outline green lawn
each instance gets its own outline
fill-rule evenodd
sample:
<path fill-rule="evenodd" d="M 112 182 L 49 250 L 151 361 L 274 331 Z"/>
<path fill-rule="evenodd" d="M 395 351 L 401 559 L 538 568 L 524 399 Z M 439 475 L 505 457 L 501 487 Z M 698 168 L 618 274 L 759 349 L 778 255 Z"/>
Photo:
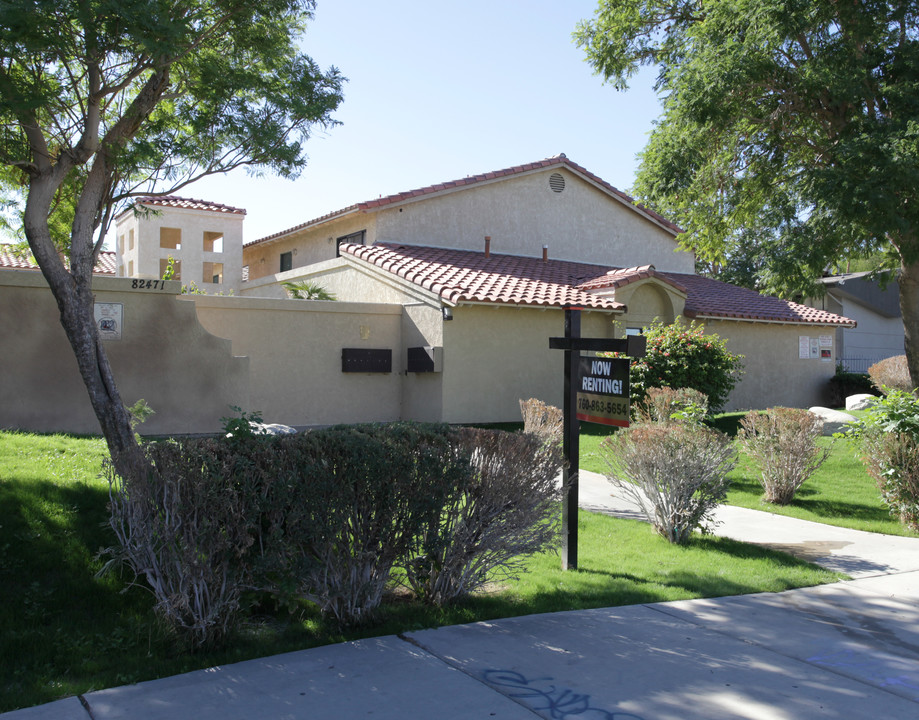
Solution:
<path fill-rule="evenodd" d="M 562 573 L 557 555 L 533 557 L 522 579 L 497 583 L 493 590 L 447 610 L 428 609 L 397 595 L 383 607 L 378 625 L 345 634 L 324 621 L 306 604 L 292 612 L 254 599 L 242 629 L 224 651 L 192 655 L 178 651 L 154 618 L 151 595 L 120 577 L 95 577 L 102 564 L 97 551 L 115 541 L 106 525 L 107 484 L 97 476 L 106 448 L 99 439 L 0 432 L 0 711 L 47 702 L 63 696 L 332 642 L 449 624 L 543 612 L 788 589 L 834 581 L 840 576 L 774 551 L 718 538 L 699 538 L 688 548 L 673 547 L 653 533 L 647 524 L 585 513 L 580 514 L 579 570 Z"/>
<path fill-rule="evenodd" d="M 731 472 L 732 485 L 727 498 L 728 504 L 755 509 L 838 526 L 893 535 L 916 536 L 888 512 L 874 483 L 856 456 L 856 446 L 853 441 L 845 439 L 821 438 L 818 444 L 831 450 L 830 457 L 818 471 L 799 489 L 793 502 L 783 507 L 762 502 L 763 491 L 756 465 L 741 452 L 737 467 Z M 580 451 L 580 465 L 582 469 L 603 473 L 607 469 L 599 451 L 600 441 L 609 434 L 609 430 L 599 425 L 584 425 L 581 432 Z M 745 413 L 729 413 L 715 418 L 715 427 L 735 435 L 739 420 Z"/>

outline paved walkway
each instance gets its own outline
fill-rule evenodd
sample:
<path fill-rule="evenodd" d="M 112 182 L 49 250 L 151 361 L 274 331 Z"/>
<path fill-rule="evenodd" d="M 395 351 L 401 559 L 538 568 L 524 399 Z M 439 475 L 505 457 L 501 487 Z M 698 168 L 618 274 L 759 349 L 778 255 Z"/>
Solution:
<path fill-rule="evenodd" d="M 1 720 L 183 720 L 404 718 L 530 720 L 675 720 L 857 718 L 910 719 L 919 718 L 919 539 L 882 536 L 821 525 L 750 510 L 723 508 L 719 534 L 781 548 L 851 575 L 852 581 L 786 592 L 537 615 L 423 631 L 307 650 L 94 693 L 0 716 Z M 611 487 L 600 477 L 585 472 L 581 480 L 581 506 L 623 516 L 635 516 L 635 508 L 610 495 Z"/>

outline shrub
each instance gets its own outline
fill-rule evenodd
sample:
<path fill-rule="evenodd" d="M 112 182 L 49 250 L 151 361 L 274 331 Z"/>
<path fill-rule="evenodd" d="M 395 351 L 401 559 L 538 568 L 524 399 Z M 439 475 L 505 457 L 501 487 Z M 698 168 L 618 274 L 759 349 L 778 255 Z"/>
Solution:
<path fill-rule="evenodd" d="M 684 544 L 689 541 L 692 531 L 697 527 L 706 533 L 714 509 L 724 501 L 730 482 L 727 475 L 736 463 L 736 453 L 729 438 L 720 432 L 692 423 L 673 423 L 668 425 L 656 424 L 636 424 L 603 440 L 601 444 L 601 455 L 609 467 L 607 478 L 613 485 L 635 501 L 658 533 L 673 543 Z"/>
<path fill-rule="evenodd" d="M 521 413 L 524 421 L 524 433 L 536 435 L 546 441 L 556 443 L 562 443 L 563 425 L 564 420 L 562 410 L 556 407 L 547 404 L 535 398 L 532 398 L 526 401 L 520 400 Z"/>
<path fill-rule="evenodd" d="M 846 398 L 852 395 L 865 393 L 872 394 L 879 394 L 868 374 L 848 372 L 838 366 L 835 375 L 829 379 L 829 407 L 844 407 Z"/>
<path fill-rule="evenodd" d="M 761 483 L 764 488 L 764 501 L 785 506 L 792 501 L 797 490 L 825 461 L 829 455 L 829 449 L 818 449 L 816 442 L 822 433 L 823 421 L 808 410 L 776 407 L 762 412 L 749 412 L 742 420 L 738 437 L 742 447 L 759 466 Z"/>
<path fill-rule="evenodd" d="M 689 388 L 682 388 L 676 389 L 665 387 L 663 388 L 649 388 L 642 402 L 635 407 L 635 416 L 639 423 L 656 423 L 669 424 L 675 422 L 687 422 L 700 424 L 707 414 L 708 398 L 702 392 Z"/>
<path fill-rule="evenodd" d="M 886 395 L 892 390 L 909 391 L 914 388 L 910 378 L 905 355 L 899 355 L 882 360 L 869 367 L 868 374 L 872 382 L 877 389 Z"/>
<path fill-rule="evenodd" d="M 862 419 L 850 424 L 848 434 L 858 439 L 861 447 L 861 458 L 869 474 L 876 480 L 883 499 L 892 514 L 898 517 L 909 528 L 919 532 L 919 399 L 912 393 L 901 390 L 889 390 L 886 396 L 871 406 L 866 412 Z"/>
<path fill-rule="evenodd" d="M 630 387 L 633 402 L 641 402 L 650 387 L 692 388 L 706 395 L 710 410 L 715 413 L 722 408 L 740 376 L 743 368 L 743 356 L 730 353 L 726 348 L 726 341 L 714 334 L 705 336 L 703 326 L 693 321 L 688 326 L 679 321 L 671 325 L 665 325 L 656 320 L 645 332 L 647 339 L 647 353 L 645 357 L 632 362 L 630 370 Z"/>
<path fill-rule="evenodd" d="M 396 559 L 406 554 L 423 528 L 437 523 L 448 492 L 463 482 L 467 466 L 451 452 L 445 425 L 437 429 L 403 423 L 389 426 L 342 426 L 281 439 L 278 443 L 278 468 L 266 504 L 271 516 L 266 533 L 271 554 L 263 567 L 276 572 L 275 589 L 287 587 L 316 603 L 324 613 L 345 627 L 370 622 L 380 604 Z"/>
<path fill-rule="evenodd" d="M 218 645 L 233 628 L 242 593 L 250 581 L 248 555 L 252 541 L 247 509 L 231 480 L 237 456 L 217 440 L 199 440 L 147 444 L 144 449 L 149 465 L 128 478 L 118 478 L 111 463 L 106 464 L 106 472 L 110 487 L 110 524 L 120 545 L 107 551 L 111 558 L 106 568 L 119 564 L 127 565 L 137 576 L 145 578 L 155 598 L 157 614 L 194 649 Z"/>
<path fill-rule="evenodd" d="M 546 442 L 536 434 L 512 434 L 500 431 L 466 428 L 455 431 L 450 440 L 455 444 L 455 456 L 463 459 L 471 470 L 447 497 L 441 513 L 430 517 L 416 544 L 402 561 L 406 584 L 424 601 L 438 605 L 446 604 L 475 590 L 492 580 L 513 577 L 521 570 L 524 557 L 556 546 L 558 541 L 559 501 L 562 495 L 557 479 L 562 467 L 562 454 L 557 443 Z"/>

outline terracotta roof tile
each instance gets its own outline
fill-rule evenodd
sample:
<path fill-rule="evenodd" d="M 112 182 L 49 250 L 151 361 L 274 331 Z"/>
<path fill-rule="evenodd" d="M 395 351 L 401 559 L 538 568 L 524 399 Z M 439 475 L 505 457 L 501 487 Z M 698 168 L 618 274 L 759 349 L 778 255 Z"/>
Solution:
<path fill-rule="evenodd" d="M 363 245 L 343 244 L 340 251 L 370 263 L 436 294 L 448 303 L 487 303 L 516 305 L 555 306 L 573 305 L 622 312 L 625 306 L 610 299 L 580 290 L 577 286 L 584 276 L 593 276 L 602 271 L 595 266 L 570 262 L 544 261 L 540 258 L 530 258 L 492 253 L 488 259 L 483 254 L 467 251 L 389 244 Z"/>
<path fill-rule="evenodd" d="M 169 207 L 216 212 L 227 214 L 245 215 L 247 210 L 199 199 L 185 198 L 174 196 L 139 196 L 134 199 L 134 203 L 149 206 Z M 131 210 L 128 209 L 119 214 L 119 218 Z"/>
<path fill-rule="evenodd" d="M 446 182 L 439 183 L 355 204 L 287 229 L 245 244 L 249 246 L 272 240 L 320 223 L 357 211 L 370 211 L 416 198 L 542 169 L 553 167 L 565 167 L 588 179 L 650 219 L 676 234 L 682 232 L 681 228 L 657 213 L 635 202 L 633 198 L 571 160 L 562 153 L 553 157 L 538 161 Z"/>
<path fill-rule="evenodd" d="M 432 292 L 448 303 L 481 303 L 559 307 L 576 306 L 622 312 L 627 306 L 590 290 L 618 287 L 653 276 L 686 294 L 685 315 L 691 317 L 839 326 L 854 326 L 854 322 L 847 318 L 700 276 L 656 271 L 652 266 L 622 269 L 567 261 L 494 254 L 487 258 L 481 252 L 382 243 L 370 246 L 342 244 L 341 252 L 369 263 Z"/>
<path fill-rule="evenodd" d="M 9 245 L 2 245 L 0 249 L 0 268 L 30 270 L 38 271 L 40 269 L 30 252 L 14 252 Z M 100 251 L 93 274 L 116 275 L 116 254 L 111 251 Z"/>

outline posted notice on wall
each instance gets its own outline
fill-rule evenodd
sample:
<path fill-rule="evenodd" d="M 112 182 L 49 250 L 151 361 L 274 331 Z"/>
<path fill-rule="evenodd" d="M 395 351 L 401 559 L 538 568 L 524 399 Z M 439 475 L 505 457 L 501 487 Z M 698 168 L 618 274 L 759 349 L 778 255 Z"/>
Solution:
<path fill-rule="evenodd" d="M 832 356 L 833 337 L 830 335 L 823 335 L 818 337 L 799 336 L 799 359 L 819 359 L 825 362 L 832 362 Z"/>
<path fill-rule="evenodd" d="M 104 340 L 122 340 L 123 315 L 123 303 L 94 303 L 94 317 L 100 336 Z"/>

